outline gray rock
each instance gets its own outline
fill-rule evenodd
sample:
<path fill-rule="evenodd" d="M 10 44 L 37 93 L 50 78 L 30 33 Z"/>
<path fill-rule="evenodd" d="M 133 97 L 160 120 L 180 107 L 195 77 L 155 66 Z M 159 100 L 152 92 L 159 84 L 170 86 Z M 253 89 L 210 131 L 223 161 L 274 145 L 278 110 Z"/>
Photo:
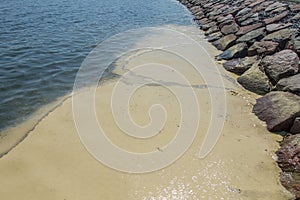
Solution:
<path fill-rule="evenodd" d="M 294 24 L 290 23 L 287 23 L 283 24 L 277 23 L 279 24 L 268 24 L 266 27 L 266 29 L 268 33 L 272 33 L 272 32 L 287 28 L 292 26 Z"/>
<path fill-rule="evenodd" d="M 217 56 L 217 60 L 221 60 L 223 59 L 228 60 L 234 58 L 241 58 L 246 56 L 247 55 L 248 47 L 246 43 L 239 43 L 235 45 L 224 51 L 224 52 Z"/>
<path fill-rule="evenodd" d="M 246 20 L 242 22 L 241 21 L 241 26 L 245 26 L 253 24 L 260 22 L 260 20 L 258 16 L 249 18 Z"/>
<path fill-rule="evenodd" d="M 265 10 L 267 12 L 271 11 L 280 7 L 286 7 L 287 5 L 288 4 L 283 4 L 279 2 L 276 2 L 268 6 Z"/>
<path fill-rule="evenodd" d="M 299 59 L 296 53 L 291 50 L 283 50 L 271 56 L 267 56 L 263 59 L 261 63 L 264 68 L 266 73 L 274 85 L 281 79 L 286 77 L 291 76 L 297 73 L 299 69 L 298 65 L 299 61 Z"/>
<path fill-rule="evenodd" d="M 264 28 L 260 28 L 247 33 L 247 34 L 244 35 L 237 39 L 237 42 L 246 42 L 253 43 L 257 40 L 259 40 L 263 38 L 265 33 L 265 28 L 263 27 Z"/>
<path fill-rule="evenodd" d="M 223 66 L 226 70 L 236 74 L 239 75 L 243 74 L 246 71 L 251 67 L 253 66 L 256 61 L 257 63 L 257 58 L 255 57 L 244 57 L 246 58 L 241 58 L 230 60 L 224 63 L 223 62 Z"/>
<path fill-rule="evenodd" d="M 290 130 L 291 133 L 294 134 L 300 134 L 300 117 L 297 117 L 294 121 L 294 122 Z"/>
<path fill-rule="evenodd" d="M 288 91 L 300 96 L 300 74 L 296 74 L 296 75 L 281 79 L 276 85 L 275 88 L 275 90 L 286 91 Z"/>
<path fill-rule="evenodd" d="M 249 13 L 251 10 L 252 9 L 247 7 L 239 11 L 236 15 L 236 17 L 242 16 Z"/>
<path fill-rule="evenodd" d="M 280 47 L 284 47 L 287 41 L 293 38 L 297 35 L 297 30 L 293 29 L 284 29 L 277 31 L 267 35 L 261 40 L 264 41 L 271 41 L 279 43 Z"/>
<path fill-rule="evenodd" d="M 300 116 L 300 97 L 291 93 L 287 92 L 275 91 L 277 92 L 271 92 L 262 97 L 257 99 L 256 103 L 253 108 L 253 112 L 257 115 L 259 119 L 266 122 L 268 130 L 273 132 L 284 131 L 289 131 L 294 123 L 295 118 Z"/>
<path fill-rule="evenodd" d="M 205 31 L 209 29 L 214 26 L 216 26 L 216 22 L 211 22 L 206 24 L 205 24 L 201 26 L 201 29 Z"/>
<path fill-rule="evenodd" d="M 237 37 L 233 34 L 229 34 L 231 35 L 227 35 L 214 42 L 213 43 L 213 44 L 216 48 L 220 50 L 224 50 L 232 46 L 234 43 Z"/>
<path fill-rule="evenodd" d="M 270 55 L 274 53 L 276 51 L 279 44 L 277 42 L 267 41 L 261 41 L 259 42 L 255 42 L 248 50 L 248 54 L 249 56 L 258 55 Z"/>
<path fill-rule="evenodd" d="M 218 26 L 215 25 L 215 26 L 210 27 L 205 33 L 205 35 L 209 35 L 213 33 L 220 31 L 219 30 Z"/>
<path fill-rule="evenodd" d="M 239 77 L 238 77 L 237 81 L 246 89 L 250 91 L 258 94 L 263 95 L 269 92 L 270 90 L 270 86 L 268 77 L 260 70 L 257 64 L 255 64 L 248 70 Z"/>
<path fill-rule="evenodd" d="M 213 42 L 220 39 L 223 35 L 221 32 L 216 32 L 214 33 L 213 33 L 207 36 L 206 38 L 209 42 Z"/>

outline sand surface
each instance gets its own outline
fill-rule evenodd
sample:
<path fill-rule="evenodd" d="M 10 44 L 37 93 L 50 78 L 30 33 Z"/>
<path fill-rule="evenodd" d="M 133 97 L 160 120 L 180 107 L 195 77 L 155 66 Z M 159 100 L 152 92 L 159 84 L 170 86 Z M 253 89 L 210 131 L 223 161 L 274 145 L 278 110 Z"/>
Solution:
<path fill-rule="evenodd" d="M 173 82 L 161 86 L 154 84 L 145 85 L 134 92 L 129 101 L 129 110 L 133 120 L 141 126 L 145 126 L 151 121 L 148 112 L 151 105 L 158 104 L 163 105 L 167 116 L 163 129 L 156 135 L 146 140 L 127 136 L 116 124 L 111 107 L 112 92 L 116 84 L 132 85 L 144 79 L 137 74 L 132 74 L 121 81 L 117 78 L 139 65 L 155 61 L 173 67 L 186 77 L 191 83 L 197 99 L 201 113 L 197 134 L 190 148 L 174 163 L 158 171 L 141 174 L 124 173 L 107 167 L 92 156 L 83 145 L 79 137 L 75 126 L 72 105 L 72 97 L 66 100 L 39 123 L 20 144 L 0 159 L 0 199 L 26 199 L 30 200 L 41 199 L 104 200 L 164 200 L 219 199 L 286 199 L 290 196 L 279 183 L 279 175 L 280 171 L 274 159 L 280 137 L 268 132 L 261 122 L 251 113 L 252 105 L 255 101 L 255 96 L 242 89 L 231 80 L 220 64 L 217 65 L 224 83 L 224 88 L 215 88 L 216 92 L 225 90 L 226 96 L 226 110 L 225 123 L 219 139 L 210 154 L 203 159 L 199 159 L 199 152 L 210 123 L 212 110 L 209 91 L 209 86 L 199 74 L 188 64 L 177 57 L 166 52 L 157 50 L 144 53 L 125 61 L 121 59 L 114 70 L 115 78 L 104 81 L 97 89 L 95 95 L 95 113 L 107 137 L 116 145 L 128 151 L 142 153 L 151 151 L 163 154 L 165 145 L 172 140 L 181 125 L 180 116 L 180 102 L 169 88 L 176 87 L 184 89 L 184 85 L 177 85 Z M 194 52 L 190 49 L 184 48 L 193 57 L 210 60 L 218 53 L 204 39 L 196 27 L 191 27 L 184 29 L 190 34 L 210 53 Z M 87 90 L 77 95 L 84 105 Z M 173 71 L 167 72 L 172 75 Z"/>

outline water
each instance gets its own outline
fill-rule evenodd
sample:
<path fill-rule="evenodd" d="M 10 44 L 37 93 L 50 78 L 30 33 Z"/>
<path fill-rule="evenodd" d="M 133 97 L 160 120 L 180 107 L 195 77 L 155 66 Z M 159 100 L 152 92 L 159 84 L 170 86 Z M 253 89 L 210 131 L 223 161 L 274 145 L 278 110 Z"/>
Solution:
<path fill-rule="evenodd" d="M 172 0 L 93 0 L 51 0 L 2 0 L 0 6 L 0 127 L 1 131 L 24 120 L 40 107 L 71 91 L 76 73 L 86 55 L 100 42 L 115 34 L 134 28 L 171 24 L 180 25 L 190 25 L 192 16 L 180 4 Z"/>

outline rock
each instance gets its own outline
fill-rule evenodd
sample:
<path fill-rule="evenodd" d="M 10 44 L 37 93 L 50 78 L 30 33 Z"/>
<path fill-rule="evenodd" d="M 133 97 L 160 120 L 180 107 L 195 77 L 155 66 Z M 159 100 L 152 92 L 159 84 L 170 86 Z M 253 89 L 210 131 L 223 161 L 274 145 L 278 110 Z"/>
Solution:
<path fill-rule="evenodd" d="M 276 92 L 271 92 L 262 97 L 257 99 L 256 103 L 253 108 L 253 112 L 257 115 L 259 119 L 266 122 L 268 130 L 273 132 L 282 131 L 289 131 L 291 128 L 296 117 L 300 117 L 300 97 L 291 93 L 287 92 L 275 91 Z"/>
<path fill-rule="evenodd" d="M 224 52 L 217 56 L 217 60 L 221 60 L 223 59 L 228 60 L 234 58 L 241 58 L 246 56 L 247 54 L 248 47 L 246 43 L 239 43 L 235 45 L 224 51 Z"/>
<path fill-rule="evenodd" d="M 297 14 L 290 19 L 294 21 L 299 21 L 300 19 L 300 13 Z"/>
<path fill-rule="evenodd" d="M 299 59 L 296 53 L 291 50 L 283 50 L 271 56 L 267 56 L 263 59 L 261 63 L 264 68 L 266 73 L 274 85 L 281 79 L 286 77 L 291 76 L 297 73 L 299 69 L 298 65 L 299 61 Z"/>
<path fill-rule="evenodd" d="M 236 13 L 240 11 L 240 8 L 235 6 L 233 6 L 223 12 L 223 14 L 227 14 L 236 15 Z"/>
<path fill-rule="evenodd" d="M 224 64 L 223 62 L 223 66 L 226 70 L 236 74 L 239 75 L 243 74 L 246 71 L 251 67 L 253 66 L 256 61 L 257 63 L 257 58 L 255 57 L 246 57 L 244 58 L 240 58 L 227 61 Z"/>
<path fill-rule="evenodd" d="M 216 26 L 216 22 L 212 22 L 205 24 L 200 28 L 205 31 L 209 29 L 214 26 Z"/>
<path fill-rule="evenodd" d="M 225 35 L 226 35 L 238 32 L 239 28 L 239 27 L 236 23 L 232 23 L 228 25 L 224 25 L 221 29 L 221 32 Z"/>
<path fill-rule="evenodd" d="M 207 36 L 206 38 L 209 42 L 213 42 L 220 39 L 223 35 L 221 32 L 216 32 L 214 33 L 213 33 Z"/>
<path fill-rule="evenodd" d="M 280 24 L 270 24 L 266 26 L 266 29 L 268 33 L 272 33 L 272 32 L 287 28 L 292 26 L 294 24 L 290 23 L 282 24 L 278 23 Z"/>
<path fill-rule="evenodd" d="M 279 21 L 288 15 L 290 13 L 287 11 L 284 12 L 271 18 L 266 19 L 264 20 L 265 24 L 269 24 L 274 23 Z"/>
<path fill-rule="evenodd" d="M 291 133 L 294 134 L 300 134 L 300 117 L 297 117 L 294 121 L 294 122 L 290 130 Z"/>
<path fill-rule="evenodd" d="M 248 70 L 239 77 L 238 77 L 237 81 L 246 89 L 250 91 L 258 94 L 263 95 L 269 92 L 270 90 L 270 86 L 268 78 L 259 68 L 257 63 Z"/>
<path fill-rule="evenodd" d="M 267 12 L 271 11 L 280 7 L 286 7 L 287 5 L 288 4 L 284 4 L 279 2 L 276 2 L 268 6 L 265 10 Z"/>
<path fill-rule="evenodd" d="M 214 25 L 216 26 L 213 26 L 206 31 L 205 34 L 205 35 L 209 35 L 213 33 L 220 31 L 219 30 L 218 26 Z"/>
<path fill-rule="evenodd" d="M 264 41 L 271 41 L 279 43 L 280 48 L 283 48 L 285 46 L 286 42 L 292 38 L 295 38 L 296 33 L 297 35 L 297 30 L 293 29 L 283 29 L 278 31 L 277 31 L 267 35 L 261 40 Z"/>
<path fill-rule="evenodd" d="M 234 43 L 237 37 L 233 34 L 229 34 L 231 35 L 227 35 L 218 40 L 214 42 L 213 43 L 213 44 L 216 48 L 220 50 L 224 50 L 232 46 Z"/>
<path fill-rule="evenodd" d="M 236 15 L 236 17 L 242 16 L 246 14 L 250 13 L 251 9 L 252 8 L 245 7 L 245 8 L 239 11 Z"/>
<path fill-rule="evenodd" d="M 255 1 L 248 6 L 251 8 L 252 8 L 264 2 L 266 0 L 258 0 L 256 1 Z"/>
<path fill-rule="evenodd" d="M 241 16 L 234 18 L 240 23 L 248 19 L 249 18 L 254 18 L 251 16 L 253 16 L 253 13 L 252 12 L 248 12 L 250 13 L 247 13 Z M 255 15 L 259 16 L 258 15 L 258 13 L 255 14 L 254 15 Z"/>
<path fill-rule="evenodd" d="M 230 14 L 228 15 L 224 16 L 226 17 L 223 16 L 219 17 L 216 19 L 217 23 L 221 24 L 222 23 L 228 21 L 233 21 L 234 19 L 232 15 Z"/>
<path fill-rule="evenodd" d="M 296 74 L 296 75 L 281 79 L 276 85 L 274 89 L 276 90 L 292 92 L 293 93 L 300 96 L 300 74 Z"/>
<path fill-rule="evenodd" d="M 283 172 L 281 174 L 280 180 L 283 186 L 287 188 L 290 192 L 294 194 L 295 198 L 296 199 L 300 199 L 300 152 L 300 134 L 295 134 L 297 135 L 290 135 L 284 138 L 284 139 L 281 143 L 281 147 L 276 153 L 278 159 L 277 160 L 278 165 L 279 165 Z"/>
<path fill-rule="evenodd" d="M 276 9 L 275 9 L 270 12 L 272 14 L 276 14 L 281 13 L 287 10 L 287 7 L 280 7 Z"/>
<path fill-rule="evenodd" d="M 273 3 L 272 1 L 266 1 L 264 2 L 252 9 L 253 14 L 254 12 L 258 12 L 266 9 L 269 5 Z"/>
<path fill-rule="evenodd" d="M 241 26 L 245 26 L 250 25 L 256 23 L 258 23 L 260 21 L 258 15 L 257 17 L 253 17 L 249 18 L 246 20 L 242 22 L 241 21 Z"/>
<path fill-rule="evenodd" d="M 247 34 L 244 35 L 237 39 L 237 42 L 242 42 L 253 43 L 257 40 L 259 40 L 263 38 L 265 33 L 264 34 L 265 29 L 264 27 L 262 28 L 260 28 L 247 33 Z"/>
<path fill-rule="evenodd" d="M 279 44 L 277 42 L 267 41 L 262 41 L 260 42 L 255 42 L 248 50 L 248 56 L 261 55 L 270 55 L 274 53 L 276 51 Z"/>
<path fill-rule="evenodd" d="M 292 12 L 299 12 L 300 10 L 300 4 L 290 4 L 289 7 Z"/>
<path fill-rule="evenodd" d="M 255 24 L 246 26 L 240 27 L 239 31 L 235 34 L 238 36 L 240 36 L 245 34 L 251 31 L 261 27 L 263 26 L 263 23 L 257 23 Z"/>

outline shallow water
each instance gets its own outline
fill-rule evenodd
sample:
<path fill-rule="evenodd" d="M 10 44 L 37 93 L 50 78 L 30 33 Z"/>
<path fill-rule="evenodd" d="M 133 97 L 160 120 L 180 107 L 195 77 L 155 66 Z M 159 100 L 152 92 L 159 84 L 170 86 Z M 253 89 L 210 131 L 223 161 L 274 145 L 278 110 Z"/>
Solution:
<path fill-rule="evenodd" d="M 58 0 L 49 1 L 45 0 L 3 0 L 0 5 L 0 126 L 0 130 L 23 121 L 40 107 L 71 91 L 76 73 L 86 55 L 99 43 L 111 36 L 129 29 L 169 24 L 186 25 L 191 24 L 191 16 L 185 8 L 175 1 L 171 0 L 146 0 L 142 2 L 138 0 L 113 0 L 109 1 L 85 0 L 64 1 Z"/>

